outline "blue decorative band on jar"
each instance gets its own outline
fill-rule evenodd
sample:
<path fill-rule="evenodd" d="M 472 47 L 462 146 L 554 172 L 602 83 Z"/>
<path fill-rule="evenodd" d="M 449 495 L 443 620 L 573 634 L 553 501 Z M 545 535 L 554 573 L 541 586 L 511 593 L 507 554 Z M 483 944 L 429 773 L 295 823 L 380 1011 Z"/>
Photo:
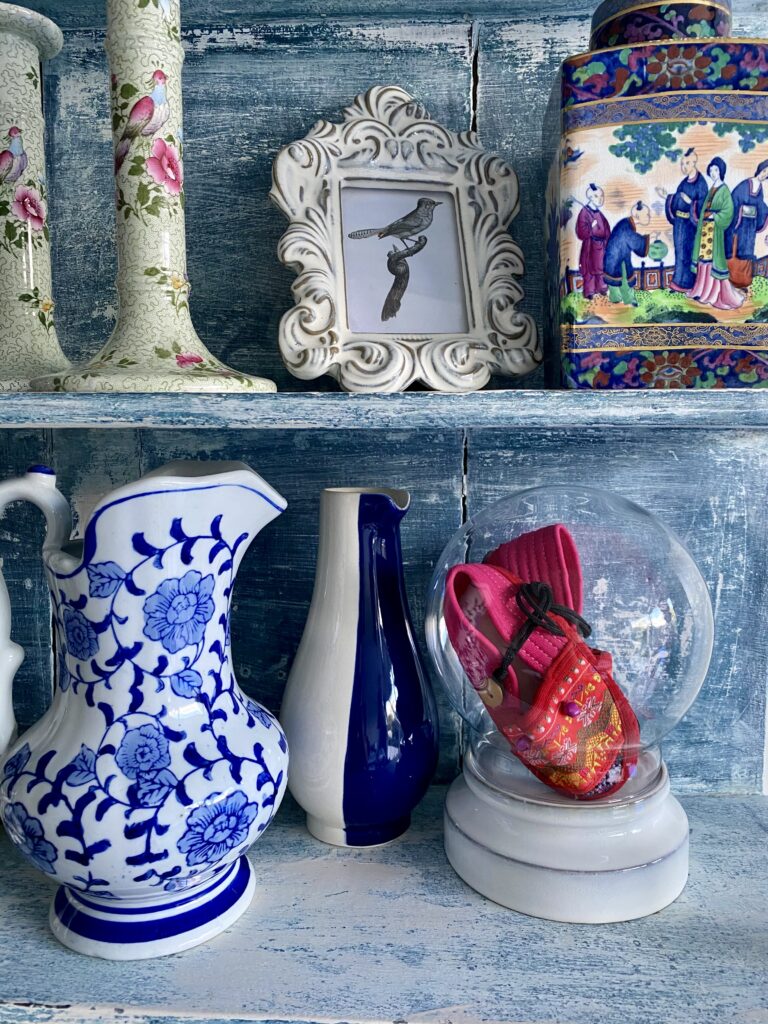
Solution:
<path fill-rule="evenodd" d="M 708 348 L 680 349 L 669 346 L 663 349 L 647 349 L 639 341 L 637 349 L 584 352 L 566 350 L 563 354 L 563 380 L 566 388 L 597 390 L 628 390 L 649 389 L 658 390 L 744 388 L 765 387 L 768 383 L 768 351 L 736 348 Z"/>
<path fill-rule="evenodd" d="M 606 0 L 593 15 L 590 46 L 592 50 L 617 45 L 651 43 L 667 39 L 693 38 L 699 41 L 730 36 L 732 17 L 730 0 L 708 0 L 704 2 L 687 2 L 675 3 L 668 0 L 646 0 L 642 2 L 623 0 Z"/>
<path fill-rule="evenodd" d="M 768 95 L 768 67 L 764 71 L 766 41 L 740 39 L 723 42 L 711 40 L 707 42 L 669 41 L 652 45 L 621 46 L 607 49 L 598 54 L 589 52 L 569 57 L 562 66 L 562 107 L 608 100 L 625 100 L 633 96 L 684 93 L 694 97 L 698 93 L 722 90 L 723 94 L 746 93 Z"/>

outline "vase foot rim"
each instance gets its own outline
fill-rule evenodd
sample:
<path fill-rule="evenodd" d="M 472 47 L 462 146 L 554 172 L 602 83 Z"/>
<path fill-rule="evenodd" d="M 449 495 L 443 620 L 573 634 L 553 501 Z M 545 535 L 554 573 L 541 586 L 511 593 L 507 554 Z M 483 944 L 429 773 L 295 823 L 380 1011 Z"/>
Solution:
<path fill-rule="evenodd" d="M 394 821 L 376 825 L 358 827 L 352 826 L 340 827 L 326 823 L 308 814 L 306 819 L 307 829 L 313 837 L 329 845 L 346 848 L 370 848 L 388 845 L 402 836 L 411 825 L 411 816 L 407 815 Z"/>
<path fill-rule="evenodd" d="M 236 373 L 205 374 L 192 371 L 155 370 L 152 366 L 138 371 L 90 371 L 84 366 L 75 371 L 39 376 L 32 380 L 29 385 L 32 391 L 40 392 L 121 393 L 152 393 L 165 392 L 188 393 L 273 393 L 278 389 L 274 382 L 266 378 Z"/>
<path fill-rule="evenodd" d="M 155 903 L 123 900 L 100 900 L 89 894 L 81 894 L 63 886 L 58 889 L 50 908 L 49 921 L 52 932 L 62 944 L 76 952 L 111 960 L 145 959 L 173 954 L 208 941 L 228 928 L 247 910 L 252 900 L 255 888 L 253 868 L 245 856 L 241 856 L 213 882 L 201 885 L 199 894 L 193 889 L 169 893 Z"/>

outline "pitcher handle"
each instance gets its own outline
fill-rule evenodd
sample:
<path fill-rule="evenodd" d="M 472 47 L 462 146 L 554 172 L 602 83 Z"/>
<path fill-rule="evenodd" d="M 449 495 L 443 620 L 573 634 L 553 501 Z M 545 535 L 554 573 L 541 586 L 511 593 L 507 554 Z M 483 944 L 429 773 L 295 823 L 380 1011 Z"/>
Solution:
<path fill-rule="evenodd" d="M 71 535 L 71 514 L 69 504 L 62 494 L 57 490 L 55 473 L 46 466 L 33 466 L 21 477 L 11 479 L 0 484 L 0 516 L 4 511 L 7 505 L 16 501 L 28 501 L 35 505 L 43 512 L 46 522 L 46 535 L 43 547 L 44 555 L 52 550 L 59 550 Z M 24 659 L 24 649 L 11 639 L 11 610 L 8 592 L 3 575 L 0 570 L 0 757 L 16 737 L 17 725 L 13 711 L 12 692 L 13 680 Z"/>

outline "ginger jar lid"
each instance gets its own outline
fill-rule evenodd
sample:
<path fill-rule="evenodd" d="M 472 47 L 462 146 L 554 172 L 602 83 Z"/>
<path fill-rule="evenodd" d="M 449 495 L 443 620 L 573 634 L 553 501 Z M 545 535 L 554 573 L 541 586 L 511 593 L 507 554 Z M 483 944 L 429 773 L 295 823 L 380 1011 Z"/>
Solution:
<path fill-rule="evenodd" d="M 690 2 L 671 2 L 667 0 L 605 0 L 598 7 L 592 19 L 590 46 L 592 50 L 615 46 L 657 42 L 666 39 L 694 38 L 701 41 L 717 37 L 726 37 L 731 34 L 732 12 L 731 0 L 708 0 L 702 3 Z"/>

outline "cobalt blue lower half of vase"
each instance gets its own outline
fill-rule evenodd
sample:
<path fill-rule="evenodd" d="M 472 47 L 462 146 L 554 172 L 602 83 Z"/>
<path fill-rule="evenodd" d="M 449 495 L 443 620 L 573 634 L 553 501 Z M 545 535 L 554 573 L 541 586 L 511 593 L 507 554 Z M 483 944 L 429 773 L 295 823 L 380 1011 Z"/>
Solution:
<path fill-rule="evenodd" d="M 410 814 L 423 795 L 435 769 L 437 753 L 437 723 L 433 698 L 414 638 L 405 590 L 399 532 L 402 510 L 375 495 L 361 495 L 358 518 L 359 562 L 359 597 L 354 676 L 352 681 L 343 790 L 345 846 L 372 846 L 389 842 L 409 828 Z"/>
<path fill-rule="evenodd" d="M 255 886 L 252 868 L 246 857 L 242 857 L 196 888 L 159 894 L 157 900 L 106 900 L 62 886 L 57 891 L 50 910 L 49 922 L 54 935 L 66 946 L 78 952 L 113 960 L 145 959 L 178 952 L 209 940 L 233 924 L 247 909 L 252 899 Z"/>
<path fill-rule="evenodd" d="M 405 833 L 411 824 L 411 816 L 408 814 L 395 820 L 365 825 L 348 825 L 338 828 L 307 814 L 307 828 L 314 837 L 331 845 L 354 848 L 367 848 L 385 845 L 395 840 Z"/>

